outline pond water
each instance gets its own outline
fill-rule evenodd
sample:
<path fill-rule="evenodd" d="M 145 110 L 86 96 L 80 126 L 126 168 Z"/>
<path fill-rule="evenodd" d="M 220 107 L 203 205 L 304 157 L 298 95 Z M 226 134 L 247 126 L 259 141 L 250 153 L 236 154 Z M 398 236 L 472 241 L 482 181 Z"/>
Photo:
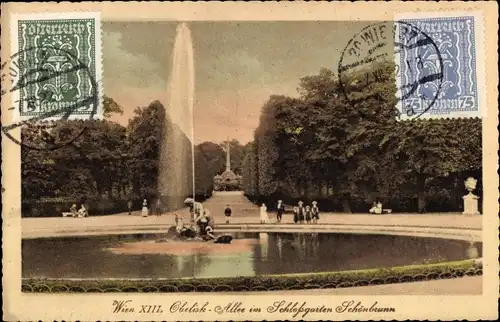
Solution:
<path fill-rule="evenodd" d="M 301 273 L 378 268 L 459 260 L 482 256 L 482 244 L 443 239 L 379 235 L 303 233 L 236 233 L 231 244 L 215 244 L 203 242 L 182 241 L 167 241 L 165 235 L 154 234 L 116 235 L 92 237 L 48 238 L 22 240 L 22 277 L 51 278 L 139 278 L 222 277 L 251 276 L 269 274 Z"/>

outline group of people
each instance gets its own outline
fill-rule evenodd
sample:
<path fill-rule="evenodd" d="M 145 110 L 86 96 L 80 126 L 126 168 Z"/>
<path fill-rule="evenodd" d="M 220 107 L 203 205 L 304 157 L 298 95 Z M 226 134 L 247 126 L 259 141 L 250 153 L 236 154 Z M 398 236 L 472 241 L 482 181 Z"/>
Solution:
<path fill-rule="evenodd" d="M 311 206 L 307 205 L 305 207 L 303 202 L 299 201 L 297 206 L 293 207 L 293 217 L 294 223 L 304 223 L 304 221 L 307 223 L 317 223 L 319 219 L 319 209 L 316 201 L 313 201 Z M 280 223 L 285 212 L 285 207 L 282 201 L 283 200 L 279 200 L 276 209 L 276 223 Z M 267 212 L 267 206 L 263 203 L 260 208 L 260 223 L 269 223 L 269 218 Z"/>
<path fill-rule="evenodd" d="M 148 202 L 146 198 L 145 200 L 144 198 L 142 206 L 141 215 L 142 217 L 146 217 L 149 216 L 150 212 L 150 210 L 148 206 Z M 161 212 L 162 206 L 160 199 L 157 199 L 156 204 L 155 213 L 156 211 L 156 216 L 161 216 L 162 210 Z M 128 208 L 128 214 L 131 215 L 132 213 L 132 207 L 133 205 L 131 200 L 129 200 L 127 204 Z"/>
<path fill-rule="evenodd" d="M 312 201 L 312 206 L 306 205 L 304 208 L 304 204 L 302 201 L 298 201 L 298 206 L 293 207 L 294 218 L 294 222 L 297 223 L 303 223 L 305 219 L 306 223 L 316 223 L 319 219 L 319 209 L 316 201 Z"/>
<path fill-rule="evenodd" d="M 88 211 L 84 204 L 82 202 L 80 209 L 77 209 L 77 208 L 76 204 L 73 204 L 70 209 L 70 211 L 72 215 L 72 217 L 79 218 L 87 217 L 89 216 Z"/>

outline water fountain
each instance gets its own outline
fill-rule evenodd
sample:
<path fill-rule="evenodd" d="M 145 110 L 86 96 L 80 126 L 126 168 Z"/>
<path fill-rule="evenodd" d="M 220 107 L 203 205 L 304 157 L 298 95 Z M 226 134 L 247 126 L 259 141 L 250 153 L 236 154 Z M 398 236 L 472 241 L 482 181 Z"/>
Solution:
<path fill-rule="evenodd" d="M 186 23 L 182 23 L 177 26 L 172 58 L 172 64 L 168 87 L 168 101 L 165 118 L 165 130 L 164 139 L 161 145 L 158 189 L 163 203 L 167 203 L 176 208 L 183 208 L 184 198 L 188 195 L 192 195 L 192 203 L 195 209 L 201 209 L 199 214 L 204 214 L 200 203 L 196 203 L 194 137 L 194 60 L 192 39 L 190 31 Z M 229 242 L 232 238 L 226 236 L 222 241 Z M 193 218 L 197 211 L 193 211 Z"/>
<path fill-rule="evenodd" d="M 172 58 L 172 64 L 167 91 L 168 95 L 168 103 L 166 108 L 164 140 L 161 145 L 158 189 L 163 198 L 168 197 L 165 201 L 176 208 L 183 207 L 183 201 L 186 195 L 191 195 L 195 198 L 194 133 L 194 61 L 192 40 L 190 31 L 186 23 L 182 23 L 177 26 Z M 185 142 L 187 137 L 190 142 Z"/>

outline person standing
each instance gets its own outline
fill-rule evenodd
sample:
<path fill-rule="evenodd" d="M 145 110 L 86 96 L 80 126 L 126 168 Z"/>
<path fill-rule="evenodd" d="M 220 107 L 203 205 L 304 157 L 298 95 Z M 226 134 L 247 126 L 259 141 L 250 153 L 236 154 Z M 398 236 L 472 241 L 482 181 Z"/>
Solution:
<path fill-rule="evenodd" d="M 128 214 L 131 215 L 132 213 L 132 201 L 130 198 L 127 203 L 128 210 Z"/>
<path fill-rule="evenodd" d="M 302 201 L 299 201 L 298 204 L 298 221 L 301 223 L 303 223 L 305 218 L 304 217 L 305 213 L 305 209 Z"/>
<path fill-rule="evenodd" d="M 297 205 L 296 207 L 295 205 L 293 209 L 294 217 L 294 223 L 298 223 L 299 219 L 299 213 Z"/>
<path fill-rule="evenodd" d="M 308 204 L 305 208 L 305 219 L 308 225 L 309 224 L 310 224 L 312 218 L 312 214 L 311 209 L 309 205 Z"/>
<path fill-rule="evenodd" d="M 143 202 L 141 214 L 142 214 L 142 217 L 148 217 L 148 206 L 146 198 L 145 200 L 144 198 Z"/>
<path fill-rule="evenodd" d="M 229 224 L 230 219 L 232 212 L 232 211 L 229 205 L 227 205 L 224 211 L 224 212 L 226 219 L 226 224 Z"/>
<path fill-rule="evenodd" d="M 313 223 L 317 223 L 319 219 L 319 209 L 316 201 L 313 201 L 312 204 L 311 213 L 312 211 L 312 219 Z"/>
<path fill-rule="evenodd" d="M 280 223 L 282 219 L 282 216 L 285 211 L 285 208 L 282 202 L 282 200 L 278 200 L 277 209 L 277 223 Z"/>
<path fill-rule="evenodd" d="M 157 199 L 156 207 L 155 212 L 156 210 L 156 216 L 161 216 L 162 210 L 162 206 L 160 198 Z"/>
<path fill-rule="evenodd" d="M 266 205 L 263 203 L 260 208 L 260 222 L 263 223 L 267 223 L 269 218 L 268 219 L 267 209 Z"/>

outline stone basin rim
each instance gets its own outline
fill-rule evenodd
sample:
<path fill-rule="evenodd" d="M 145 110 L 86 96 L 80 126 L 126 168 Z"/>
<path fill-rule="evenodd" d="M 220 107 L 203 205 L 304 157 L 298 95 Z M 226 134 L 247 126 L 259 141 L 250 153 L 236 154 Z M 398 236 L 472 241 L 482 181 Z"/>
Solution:
<path fill-rule="evenodd" d="M 480 242 L 482 241 L 482 230 L 475 228 L 459 228 L 424 226 L 384 225 L 350 225 L 346 224 L 340 225 L 331 224 L 325 225 L 297 225 L 289 224 L 285 225 L 267 224 L 240 224 L 238 225 L 215 225 L 216 233 L 232 233 L 241 232 L 256 233 L 260 232 L 265 233 L 331 233 L 364 234 L 395 235 L 399 236 L 439 238 Z M 151 234 L 165 234 L 171 225 L 157 225 L 155 226 L 146 226 L 124 227 L 120 226 L 108 227 L 81 227 L 85 229 L 67 229 L 56 231 L 49 231 L 46 229 L 24 231 L 22 235 L 22 239 L 56 238 L 63 237 L 84 237 L 116 235 Z"/>

